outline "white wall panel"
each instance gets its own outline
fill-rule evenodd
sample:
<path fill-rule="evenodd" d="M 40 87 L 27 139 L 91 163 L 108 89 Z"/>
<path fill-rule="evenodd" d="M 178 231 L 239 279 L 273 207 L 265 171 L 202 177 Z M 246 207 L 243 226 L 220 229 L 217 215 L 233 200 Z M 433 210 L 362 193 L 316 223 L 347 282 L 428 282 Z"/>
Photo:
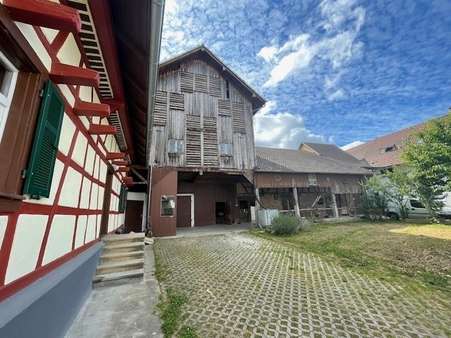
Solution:
<path fill-rule="evenodd" d="M 77 138 L 72 156 L 72 158 L 76 163 L 82 167 L 84 166 L 84 161 L 86 150 L 87 144 L 88 142 L 86 137 L 81 133 L 79 133 L 77 137 Z"/>
<path fill-rule="evenodd" d="M 76 42 L 72 34 L 73 33 L 69 34 L 67 38 L 63 44 L 57 55 L 57 57 L 62 63 L 78 67 L 80 63 L 81 55 Z"/>
<path fill-rule="evenodd" d="M 35 267 L 37 262 L 42 241 L 46 227 L 48 216 L 42 215 L 19 215 L 17 223 L 7 269 L 5 279 L 5 284 L 6 284 L 22 276 L 35 270 Z"/>
<path fill-rule="evenodd" d="M 84 236 L 87 224 L 87 218 L 89 218 L 85 215 L 82 215 L 78 217 L 76 233 L 75 242 L 75 249 L 83 245 L 84 243 Z"/>
<path fill-rule="evenodd" d="M 75 225 L 76 216 L 70 215 L 55 215 L 52 222 L 46 247 L 43 259 L 43 265 L 47 264 L 56 259 L 71 251 L 74 231 Z"/>
<path fill-rule="evenodd" d="M 59 142 L 58 148 L 63 154 L 67 156 L 69 151 L 73 136 L 76 128 L 74 124 L 68 116 L 67 114 L 64 114 Z"/>
<path fill-rule="evenodd" d="M 87 209 L 89 208 L 90 194 L 91 182 L 88 178 L 84 177 L 83 179 L 81 195 L 80 204 L 80 208 Z"/>
<path fill-rule="evenodd" d="M 96 231 L 96 215 L 89 215 L 88 218 L 86 234 L 86 239 L 85 243 L 88 243 L 95 239 Z"/>
<path fill-rule="evenodd" d="M 86 157 L 85 170 L 91 175 L 92 175 L 94 166 L 95 152 L 93 147 L 88 144 L 87 154 Z"/>
<path fill-rule="evenodd" d="M 78 207 L 78 202 L 80 191 L 82 175 L 78 172 L 69 166 L 64 182 L 59 201 L 59 205 L 63 206 L 72 207 Z"/>
<path fill-rule="evenodd" d="M 49 70 L 51 69 L 52 62 L 51 58 L 38 36 L 34 29 L 31 25 L 19 22 L 15 22 L 17 26 L 26 39 L 46 68 Z"/>
<path fill-rule="evenodd" d="M 8 216 L 0 216 L 0 248 L 1 248 L 3 240 L 7 225 L 8 221 Z"/>

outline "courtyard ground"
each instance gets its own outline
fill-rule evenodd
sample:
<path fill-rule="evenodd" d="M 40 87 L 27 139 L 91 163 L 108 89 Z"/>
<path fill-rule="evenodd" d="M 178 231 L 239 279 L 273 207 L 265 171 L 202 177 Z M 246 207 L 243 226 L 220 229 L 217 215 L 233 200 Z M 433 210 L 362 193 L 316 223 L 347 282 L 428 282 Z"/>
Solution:
<path fill-rule="evenodd" d="M 348 224 L 315 226 L 310 231 L 291 237 L 278 238 L 257 232 L 157 240 L 154 247 L 157 263 L 157 275 L 163 289 L 179 306 L 176 317 L 171 317 L 170 328 L 178 336 L 223 337 L 360 337 L 364 336 L 391 337 L 446 337 L 451 335 L 451 302 L 447 281 L 450 271 L 450 244 L 448 240 L 396 232 L 407 225 L 390 224 Z M 433 264 L 416 271 L 422 264 Z M 416 258 L 401 258 L 414 253 Z M 384 239 L 387 243 L 380 243 Z"/>

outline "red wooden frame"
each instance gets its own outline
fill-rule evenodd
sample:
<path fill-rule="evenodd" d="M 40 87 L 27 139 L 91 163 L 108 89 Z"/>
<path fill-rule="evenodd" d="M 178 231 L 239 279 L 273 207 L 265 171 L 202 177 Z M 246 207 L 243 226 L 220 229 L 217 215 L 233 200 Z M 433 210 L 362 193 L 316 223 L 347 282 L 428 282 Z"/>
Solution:
<path fill-rule="evenodd" d="M 70 31 L 74 33 L 79 33 L 81 30 L 81 20 L 77 10 L 51 1 L 43 0 L 4 0 L 3 5 L 7 8 L 10 15 L 14 20 L 37 26 L 41 26 L 58 30 Z"/>
<path fill-rule="evenodd" d="M 110 106 L 106 104 L 101 104 L 79 101 L 77 101 L 74 108 L 74 113 L 77 115 L 82 116 L 93 117 L 95 116 L 105 118 L 103 117 L 108 117 L 110 114 Z"/>
<path fill-rule="evenodd" d="M 100 79 L 98 72 L 94 70 L 85 68 L 68 65 L 53 61 L 51 69 L 49 76 L 52 81 L 58 84 L 74 85 L 78 85 L 94 87 L 98 88 Z"/>
<path fill-rule="evenodd" d="M 109 160 L 113 160 L 124 159 L 126 155 L 125 153 L 121 152 L 111 152 L 106 154 L 106 159 Z"/>

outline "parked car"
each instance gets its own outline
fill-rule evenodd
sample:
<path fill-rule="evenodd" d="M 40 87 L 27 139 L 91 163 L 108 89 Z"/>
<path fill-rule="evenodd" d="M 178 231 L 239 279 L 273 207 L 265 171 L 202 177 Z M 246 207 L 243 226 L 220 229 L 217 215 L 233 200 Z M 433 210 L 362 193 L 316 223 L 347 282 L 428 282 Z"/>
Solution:
<path fill-rule="evenodd" d="M 428 211 L 424 206 L 417 198 L 411 197 L 406 197 L 405 200 L 409 218 L 424 218 L 428 217 Z M 443 203 L 441 210 L 439 210 L 438 215 L 445 218 L 451 218 L 451 192 L 447 192 L 442 195 L 439 200 Z M 393 219 L 400 219 L 400 212 L 399 208 L 396 204 L 392 203 L 388 203 L 388 207 L 387 216 Z"/>

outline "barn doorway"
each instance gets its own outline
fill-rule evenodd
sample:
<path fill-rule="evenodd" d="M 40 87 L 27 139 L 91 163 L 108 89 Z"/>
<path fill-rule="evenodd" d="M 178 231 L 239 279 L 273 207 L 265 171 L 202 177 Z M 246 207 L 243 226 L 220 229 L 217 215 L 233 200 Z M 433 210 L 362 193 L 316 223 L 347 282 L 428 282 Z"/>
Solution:
<path fill-rule="evenodd" d="M 177 194 L 177 203 L 176 207 L 177 211 L 177 227 L 194 227 L 194 196 L 191 194 Z"/>
<path fill-rule="evenodd" d="M 127 205 L 125 217 L 125 233 L 134 232 L 142 232 L 142 223 L 143 217 L 144 201 L 140 200 L 128 200 Z"/>
<path fill-rule="evenodd" d="M 216 202 L 215 212 L 216 216 L 216 224 L 225 224 L 226 222 L 226 203 L 224 202 Z"/>

